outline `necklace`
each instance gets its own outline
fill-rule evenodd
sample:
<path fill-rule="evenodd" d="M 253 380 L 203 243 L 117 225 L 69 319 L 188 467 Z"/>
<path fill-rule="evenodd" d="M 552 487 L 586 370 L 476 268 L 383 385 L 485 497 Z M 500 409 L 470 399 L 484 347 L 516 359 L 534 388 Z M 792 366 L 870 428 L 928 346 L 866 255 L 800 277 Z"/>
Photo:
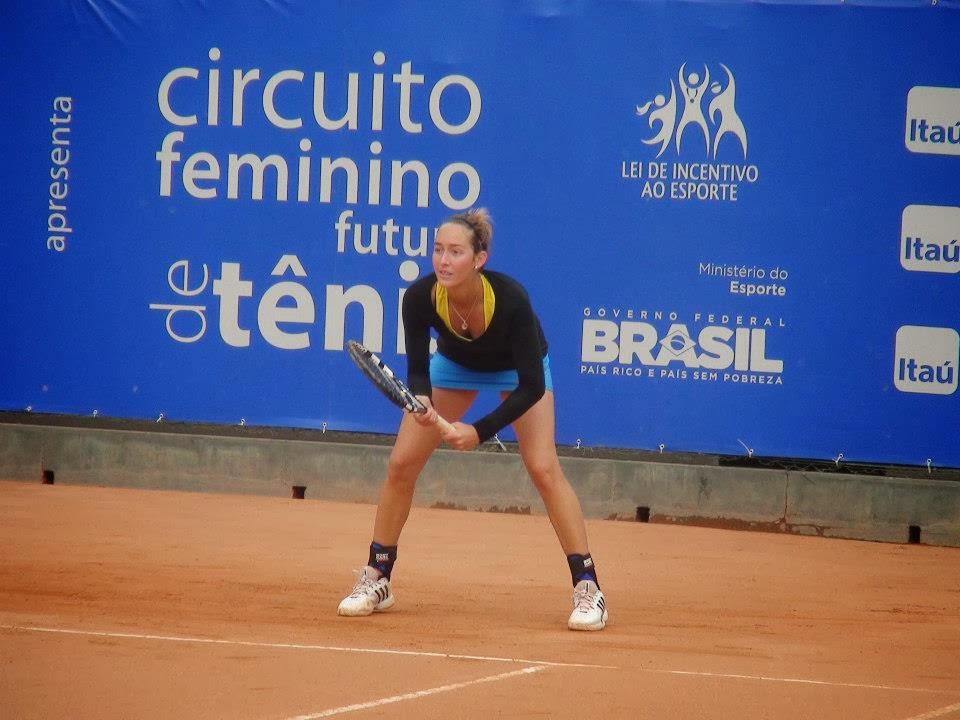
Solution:
<path fill-rule="evenodd" d="M 465 315 L 461 314 L 457 309 L 455 305 L 452 301 L 448 301 L 449 306 L 461 321 L 461 330 L 468 331 L 469 326 L 468 319 L 472 314 L 479 300 L 479 297 L 475 297 L 473 303 L 468 311 Z M 481 295 L 482 297 L 482 290 Z"/>

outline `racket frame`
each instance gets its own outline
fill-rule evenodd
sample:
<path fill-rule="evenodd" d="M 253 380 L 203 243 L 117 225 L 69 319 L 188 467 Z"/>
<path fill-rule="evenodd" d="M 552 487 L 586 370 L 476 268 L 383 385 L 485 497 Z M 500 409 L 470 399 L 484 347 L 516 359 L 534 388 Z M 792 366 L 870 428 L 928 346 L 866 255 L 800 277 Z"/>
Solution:
<path fill-rule="evenodd" d="M 350 339 L 347 344 L 348 354 L 353 362 L 386 398 L 406 412 L 417 414 L 426 414 L 429 410 L 394 373 L 386 363 L 374 353 L 355 340 Z M 453 425 L 437 414 L 436 423 L 442 434 L 446 435 L 453 431 Z"/>

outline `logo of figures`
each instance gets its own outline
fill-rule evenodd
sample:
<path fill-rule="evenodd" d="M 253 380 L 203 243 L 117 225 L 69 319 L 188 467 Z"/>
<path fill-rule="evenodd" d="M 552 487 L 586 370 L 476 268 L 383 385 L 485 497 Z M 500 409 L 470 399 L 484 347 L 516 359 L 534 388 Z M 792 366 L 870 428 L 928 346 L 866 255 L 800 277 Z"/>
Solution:
<path fill-rule="evenodd" d="M 704 66 L 702 77 L 698 72 L 686 73 L 684 62 L 679 68 L 676 85 L 671 78 L 668 98 L 658 93 L 654 99 L 636 107 L 637 116 L 647 118 L 648 127 L 656 133 L 653 137 L 641 140 L 644 144 L 660 146 L 656 157 L 660 157 L 673 140 L 678 154 L 685 134 L 698 136 L 702 133 L 707 156 L 715 158 L 722 138 L 730 134 L 739 142 L 745 159 L 747 154 L 747 134 L 743 123 L 735 108 L 736 85 L 734 76 L 727 66 L 719 64 L 726 76 L 726 81 L 718 80 L 711 81 L 709 68 Z M 711 95 L 705 116 L 702 102 L 709 89 Z"/>

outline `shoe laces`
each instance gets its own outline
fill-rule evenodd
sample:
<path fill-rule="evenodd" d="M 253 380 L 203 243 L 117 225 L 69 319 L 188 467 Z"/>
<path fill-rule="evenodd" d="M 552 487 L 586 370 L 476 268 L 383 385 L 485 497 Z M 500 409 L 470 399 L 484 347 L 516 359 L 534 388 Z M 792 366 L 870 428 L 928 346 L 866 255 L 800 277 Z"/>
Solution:
<path fill-rule="evenodd" d="M 354 575 L 357 577 L 351 596 L 357 596 L 365 594 L 369 590 L 371 590 L 379 578 L 375 578 L 369 575 L 366 567 L 358 570 L 353 570 Z"/>
<path fill-rule="evenodd" d="M 592 610 L 594 605 L 597 591 L 596 586 L 589 583 L 585 582 L 578 585 L 574 592 L 574 606 L 576 611 L 583 612 L 588 612 Z"/>

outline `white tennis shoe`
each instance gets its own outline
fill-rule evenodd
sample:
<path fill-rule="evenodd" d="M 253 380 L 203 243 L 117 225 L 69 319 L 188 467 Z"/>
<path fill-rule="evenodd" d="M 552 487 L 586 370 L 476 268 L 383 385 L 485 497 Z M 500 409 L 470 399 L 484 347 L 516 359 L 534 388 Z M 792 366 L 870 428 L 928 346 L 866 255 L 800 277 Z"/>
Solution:
<path fill-rule="evenodd" d="M 339 603 L 338 615 L 345 616 L 366 616 L 378 611 L 386 610 L 394 605 L 395 599 L 391 591 L 390 581 L 385 577 L 379 576 L 375 570 L 368 566 L 357 572 L 358 579 L 351 593 Z"/>
<path fill-rule="evenodd" d="M 574 587 L 573 604 L 573 610 L 568 621 L 568 629 L 575 630 L 596 631 L 604 628 L 608 619 L 608 612 L 606 608 L 604 595 L 595 582 L 588 580 L 582 580 Z"/>

